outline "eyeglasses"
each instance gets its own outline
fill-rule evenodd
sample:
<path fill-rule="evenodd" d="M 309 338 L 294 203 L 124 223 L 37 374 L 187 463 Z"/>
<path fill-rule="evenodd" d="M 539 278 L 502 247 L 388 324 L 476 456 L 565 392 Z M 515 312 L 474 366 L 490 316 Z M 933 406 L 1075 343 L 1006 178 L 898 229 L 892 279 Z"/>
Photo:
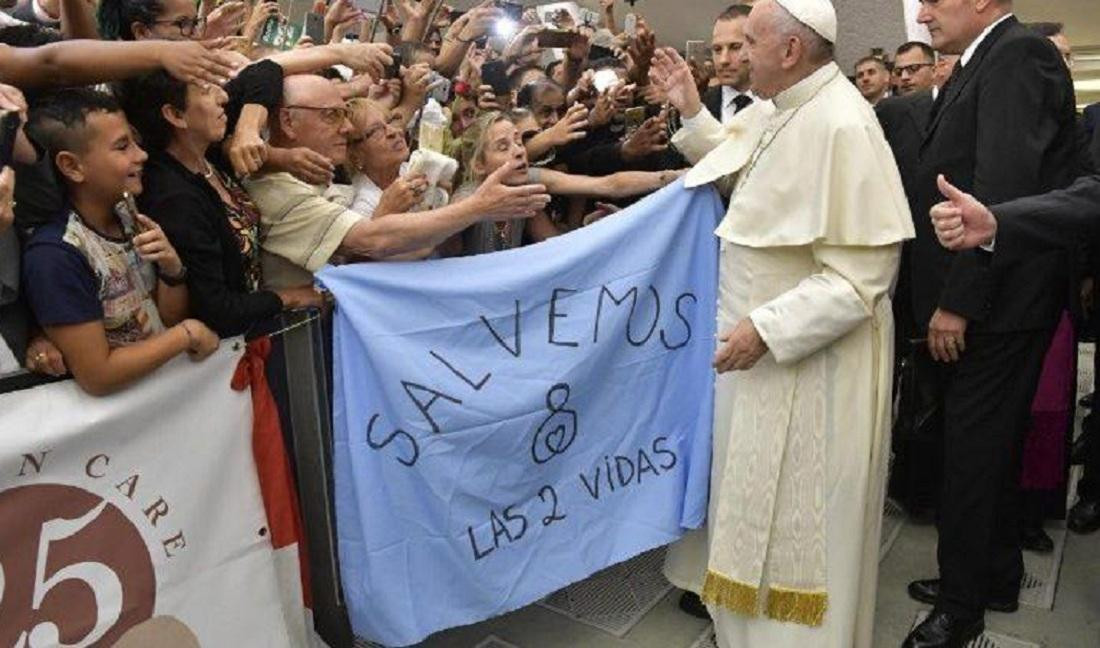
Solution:
<path fill-rule="evenodd" d="M 204 30 L 205 22 L 205 18 L 199 17 L 194 18 L 190 17 L 183 17 L 173 20 L 159 20 L 153 21 L 153 24 L 165 24 L 177 27 L 182 37 L 190 38 L 194 36 L 197 29 L 200 33 Z"/>
<path fill-rule="evenodd" d="M 351 111 L 346 106 L 334 107 L 325 107 L 294 105 L 284 106 L 288 109 L 297 109 L 318 111 L 322 120 L 329 124 L 339 124 L 350 118 Z"/>
<path fill-rule="evenodd" d="M 356 145 L 375 139 L 377 135 L 385 133 L 385 125 L 377 125 L 377 126 L 370 128 L 361 135 L 354 137 L 348 139 L 349 144 Z"/>
<path fill-rule="evenodd" d="M 911 75 L 918 73 L 923 68 L 928 67 L 932 67 L 934 63 L 917 63 L 905 66 L 898 66 L 895 68 L 899 74 L 903 74 L 907 73 Z"/>

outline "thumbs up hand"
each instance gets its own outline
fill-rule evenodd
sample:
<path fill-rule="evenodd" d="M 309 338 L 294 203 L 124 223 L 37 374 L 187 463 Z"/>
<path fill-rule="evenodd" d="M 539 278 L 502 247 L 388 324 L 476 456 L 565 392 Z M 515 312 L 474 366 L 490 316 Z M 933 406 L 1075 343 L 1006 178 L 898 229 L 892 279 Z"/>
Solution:
<path fill-rule="evenodd" d="M 941 244 L 946 248 L 953 251 L 965 250 L 991 244 L 995 240 L 997 229 L 997 220 L 989 209 L 975 198 L 950 184 L 941 173 L 937 179 L 939 190 L 947 200 L 936 205 L 931 209 L 930 214 L 936 234 Z"/>

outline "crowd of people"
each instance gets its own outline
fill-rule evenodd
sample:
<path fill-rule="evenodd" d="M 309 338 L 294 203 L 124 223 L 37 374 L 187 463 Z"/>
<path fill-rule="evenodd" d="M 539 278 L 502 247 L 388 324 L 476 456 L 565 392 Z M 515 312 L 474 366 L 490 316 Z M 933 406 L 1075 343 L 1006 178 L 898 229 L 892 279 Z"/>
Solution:
<path fill-rule="evenodd" d="M 0 300 L 0 374 L 24 369 L 54 376 L 69 374 L 91 395 L 117 392 L 182 353 L 202 361 L 226 338 L 248 333 L 281 311 L 324 306 L 312 275 L 327 264 L 415 260 L 483 254 L 529 245 L 585 227 L 683 176 L 694 156 L 669 141 L 686 120 L 684 95 L 670 96 L 677 63 L 685 60 L 701 105 L 722 126 L 736 123 L 768 84 L 746 55 L 751 4 L 733 4 L 714 21 L 708 55 L 662 53 L 657 35 L 641 14 L 618 21 L 616 0 L 600 0 L 601 12 L 541 12 L 491 0 L 461 12 L 433 0 L 396 0 L 378 16 L 365 15 L 352 0 L 319 0 L 295 27 L 273 2 L 258 0 L 20 0 L 0 15 Z M 1092 335 L 1097 250 L 1091 245 L 1053 247 L 1007 269 L 990 270 L 980 251 L 949 253 L 937 241 L 927 215 L 940 198 L 939 173 L 990 204 L 1064 187 L 1100 166 L 1100 104 L 1077 116 L 1069 71 L 1073 55 L 1060 24 L 1018 25 L 1007 0 L 978 3 L 921 3 L 933 42 L 906 42 L 889 55 L 877 50 L 855 63 L 848 78 L 878 117 L 908 200 L 917 238 L 905 244 L 894 300 L 899 407 L 890 490 L 914 518 L 937 519 L 941 579 L 914 582 L 909 593 L 937 609 L 906 646 L 946 646 L 975 629 L 984 609 L 1015 610 L 1021 574 L 1020 550 L 1051 551 L 1042 520 L 1062 514 L 1072 436 L 1077 342 Z M 1100 431 L 1076 453 L 1091 460 L 1069 527 L 1082 533 L 1100 529 Z M 703 603 L 689 592 L 680 604 L 687 612 L 707 617 Z M 831 42 L 811 56 L 833 56 Z"/>
<path fill-rule="evenodd" d="M 28 1 L 5 12 L 0 33 L 4 109 L 12 116 L 14 145 L 5 174 L 3 341 L 0 369 L 71 375 L 93 395 L 114 392 L 184 352 L 198 361 L 213 352 L 221 338 L 247 333 L 282 310 L 321 306 L 311 274 L 329 263 L 421 259 L 477 254 L 518 247 L 584 227 L 680 177 L 683 160 L 668 150 L 668 115 L 660 98 L 645 94 L 655 37 L 643 19 L 628 33 L 615 27 L 614 2 L 607 2 L 598 23 L 572 13 L 511 15 L 499 3 L 485 2 L 464 13 L 430 0 L 388 3 L 382 16 L 368 16 L 348 0 L 312 6 L 314 30 L 295 31 L 275 2 L 192 3 L 167 0 Z M 557 49 L 539 45 L 550 36 L 559 39 Z"/>

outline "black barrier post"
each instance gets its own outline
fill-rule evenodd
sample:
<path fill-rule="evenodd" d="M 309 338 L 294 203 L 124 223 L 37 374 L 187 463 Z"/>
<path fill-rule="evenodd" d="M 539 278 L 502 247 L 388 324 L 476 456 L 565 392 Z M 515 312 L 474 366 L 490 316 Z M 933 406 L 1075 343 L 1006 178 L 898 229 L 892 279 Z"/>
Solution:
<path fill-rule="evenodd" d="M 341 592 L 338 566 L 332 484 L 332 442 L 329 373 L 325 350 L 332 336 L 326 336 L 322 320 L 311 310 L 283 314 L 285 332 L 282 336 L 282 348 L 285 361 L 286 412 L 291 426 L 292 451 L 304 529 L 308 546 L 315 629 L 331 648 L 351 647 L 354 642 Z"/>

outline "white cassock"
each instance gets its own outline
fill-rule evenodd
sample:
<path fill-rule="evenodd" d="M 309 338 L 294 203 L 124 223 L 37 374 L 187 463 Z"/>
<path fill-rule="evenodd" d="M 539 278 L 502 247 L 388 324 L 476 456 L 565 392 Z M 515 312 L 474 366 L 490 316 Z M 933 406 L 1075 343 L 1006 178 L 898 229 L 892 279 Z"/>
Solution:
<path fill-rule="evenodd" d="M 913 226 L 896 165 L 872 109 L 832 62 L 769 101 L 756 103 L 725 128 L 704 110 L 686 123 L 672 142 L 696 165 L 687 176 L 688 187 L 713 182 L 732 190 L 729 212 L 715 232 L 721 241 L 718 331 L 727 331 L 749 316 L 770 350 L 750 371 L 728 373 L 717 378 L 709 525 L 669 548 L 665 575 L 677 586 L 703 594 L 713 617 L 721 648 L 871 648 L 880 531 L 888 463 L 893 350 L 891 296 L 903 241 L 913 237 Z"/>

